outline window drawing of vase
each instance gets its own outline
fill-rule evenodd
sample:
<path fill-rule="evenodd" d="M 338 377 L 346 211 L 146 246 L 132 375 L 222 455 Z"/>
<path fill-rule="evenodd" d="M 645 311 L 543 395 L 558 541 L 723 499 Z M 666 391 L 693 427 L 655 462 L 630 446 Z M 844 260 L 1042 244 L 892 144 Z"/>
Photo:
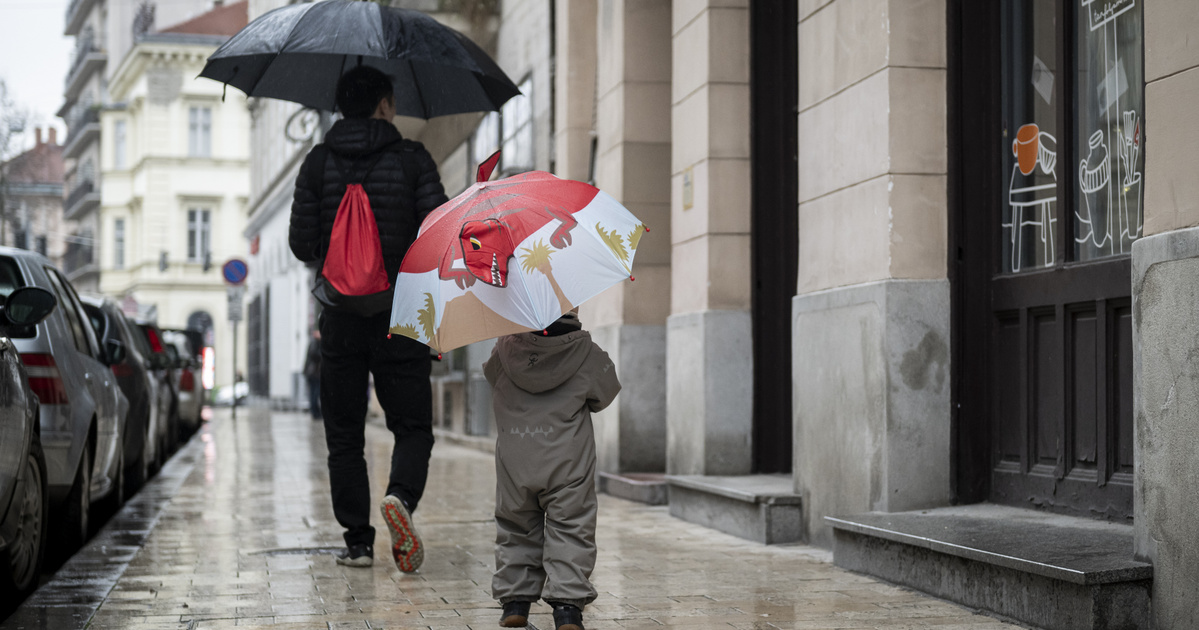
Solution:
<path fill-rule="evenodd" d="M 1104 135 L 1102 130 L 1098 130 L 1089 137 L 1089 155 L 1079 163 L 1079 184 L 1085 203 L 1087 216 L 1076 215 L 1082 228 L 1083 224 L 1089 233 L 1076 237 L 1076 241 L 1082 243 L 1089 239 L 1097 247 L 1105 247 L 1110 237 L 1110 226 L 1096 226 L 1096 220 L 1102 217 L 1104 206 L 1100 196 L 1105 190 L 1110 180 L 1110 168 L 1107 148 L 1103 141 Z M 1100 234 L 1098 227 L 1104 227 L 1104 232 Z"/>
<path fill-rule="evenodd" d="M 1020 127 L 1012 146 L 1013 155 L 1016 159 L 1008 189 L 1008 201 L 1010 209 L 1010 221 L 1002 224 L 1011 251 L 1006 271 L 1019 272 L 1026 266 L 1043 267 L 1052 265 L 1055 260 L 1056 183 L 1039 181 L 1033 173 L 1040 164 L 1042 173 L 1055 179 L 1056 139 L 1050 134 L 1041 132 L 1037 124 L 1029 123 Z"/>

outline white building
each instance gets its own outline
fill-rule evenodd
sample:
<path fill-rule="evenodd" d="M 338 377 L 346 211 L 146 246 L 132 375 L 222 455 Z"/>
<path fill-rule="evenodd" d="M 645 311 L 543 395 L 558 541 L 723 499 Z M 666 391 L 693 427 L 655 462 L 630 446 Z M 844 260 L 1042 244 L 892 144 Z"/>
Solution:
<path fill-rule="evenodd" d="M 57 113 L 66 123 L 68 130 L 62 156 L 65 161 L 64 186 L 64 215 L 72 227 L 63 258 L 64 272 L 80 290 L 96 291 L 99 287 L 99 272 L 95 239 L 98 228 L 96 211 L 100 203 L 100 123 L 100 112 L 110 102 L 108 86 L 116 69 L 115 65 L 133 45 L 136 38 L 154 30 L 155 26 L 180 23 L 221 4 L 220 0 L 173 0 L 159 4 L 150 0 L 70 0 L 65 16 L 64 35 L 76 37 L 76 47 L 64 84 L 64 102 Z"/>
<path fill-rule="evenodd" d="M 249 115 L 244 94 L 234 91 L 223 97 L 221 83 L 196 78 L 210 53 L 246 23 L 246 2 L 217 8 L 171 28 L 142 36 L 117 64 L 108 87 L 113 104 L 100 115 L 102 176 L 100 209 L 96 220 L 101 291 L 144 313 L 154 311 L 161 327 L 197 329 L 209 334 L 216 349 L 216 386 L 228 385 L 233 381 L 232 329 L 227 319 L 226 287 L 219 268 L 224 261 L 248 253 L 243 233 L 249 193 Z M 238 350 L 237 371 L 244 371 L 245 341 Z"/>

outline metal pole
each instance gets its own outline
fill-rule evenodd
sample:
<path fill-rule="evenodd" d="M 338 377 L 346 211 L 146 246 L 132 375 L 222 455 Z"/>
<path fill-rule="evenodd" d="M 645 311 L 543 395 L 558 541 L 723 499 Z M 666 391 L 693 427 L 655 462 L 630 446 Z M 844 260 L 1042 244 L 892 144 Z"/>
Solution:
<path fill-rule="evenodd" d="M 232 419 L 235 421 L 237 417 L 237 406 L 238 402 L 237 395 L 237 361 L 236 357 L 237 349 L 237 330 L 239 321 L 234 321 L 232 335 L 232 375 L 233 380 L 232 401 Z"/>

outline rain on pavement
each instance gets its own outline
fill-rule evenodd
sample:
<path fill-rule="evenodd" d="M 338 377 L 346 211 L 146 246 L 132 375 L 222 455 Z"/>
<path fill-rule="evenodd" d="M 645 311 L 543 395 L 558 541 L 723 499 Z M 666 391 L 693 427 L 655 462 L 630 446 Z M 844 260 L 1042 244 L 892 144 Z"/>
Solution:
<path fill-rule="evenodd" d="M 427 547 L 427 559 L 418 574 L 401 574 L 387 556 L 386 532 L 376 512 L 376 563 L 369 569 L 337 566 L 331 553 L 343 543 L 329 503 L 323 425 L 302 414 L 243 409 L 235 421 L 221 409 L 142 492 L 8 619 L 0 623 L 0 630 L 77 628 L 147 630 L 267 627 L 279 629 L 424 628 L 439 630 L 498 627 L 499 607 L 490 596 L 494 532 L 494 464 L 490 454 L 440 441 L 434 449 L 428 487 L 415 519 Z M 967 628 L 988 630 L 1015 627 L 966 609 L 832 566 L 829 552 L 802 545 L 763 546 L 672 518 L 665 506 L 650 507 L 601 494 L 598 535 L 599 562 L 592 578 L 601 595 L 585 612 L 585 625 L 593 630 L 621 628 Z M 367 458 L 377 499 L 385 479 L 392 437 L 381 424 L 367 424 Z M 529 628 L 553 628 L 548 606 L 535 603 Z"/>

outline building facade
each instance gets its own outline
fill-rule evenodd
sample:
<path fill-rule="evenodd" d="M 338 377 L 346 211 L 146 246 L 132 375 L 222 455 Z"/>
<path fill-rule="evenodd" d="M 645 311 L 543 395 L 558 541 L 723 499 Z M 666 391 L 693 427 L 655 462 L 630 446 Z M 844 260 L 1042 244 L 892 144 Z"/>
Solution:
<path fill-rule="evenodd" d="M 249 114 L 244 94 L 223 94 L 221 83 L 196 78 L 210 53 L 247 22 L 245 2 L 219 7 L 168 29 L 143 34 L 118 63 L 109 84 L 110 103 L 100 117 L 101 198 L 96 217 L 100 291 L 117 299 L 127 311 L 154 317 L 160 327 L 201 330 L 215 349 L 215 386 L 232 385 L 236 371 L 244 373 L 246 350 L 243 324 L 236 360 L 233 356 L 233 325 L 228 320 L 226 286 L 219 267 L 230 258 L 245 258 L 248 246 L 243 238 L 249 194 Z"/>
<path fill-rule="evenodd" d="M 132 46 L 135 39 L 159 26 L 179 23 L 206 11 L 214 5 L 213 0 L 187 0 L 158 3 L 148 0 L 70 0 L 65 16 L 64 35 L 75 37 L 75 49 L 64 84 L 64 102 L 57 113 L 67 125 L 67 135 L 63 150 L 65 163 L 64 196 L 65 216 L 73 225 L 63 262 L 64 272 L 80 290 L 96 291 L 99 287 L 99 269 L 96 236 L 99 228 L 96 214 L 100 201 L 100 113 L 110 102 L 108 86 L 118 63 Z"/>
<path fill-rule="evenodd" d="M 1199 550 L 1191 523 L 1199 512 L 1186 481 L 1199 471 L 1190 447 L 1199 410 L 1194 265 L 1199 255 L 1193 164 L 1196 57 L 1182 34 L 1199 24 L 1199 13 L 1186 1 L 1076 0 L 999 2 L 816 0 L 780 3 L 656 0 L 502 2 L 495 57 L 521 86 L 531 76 L 532 167 L 594 183 L 622 202 L 651 228 L 638 247 L 636 279 L 584 304 L 580 318 L 617 363 L 625 387 L 612 407 L 595 417 L 600 471 L 640 481 L 664 472 L 673 514 L 762 541 L 802 540 L 837 550 L 838 563 L 886 566 L 886 545 L 859 535 L 879 519 L 926 528 L 934 517 L 992 523 L 1023 543 L 1022 569 L 979 568 L 961 581 L 997 593 L 1045 578 L 1026 567 L 1056 563 L 1030 551 L 1047 514 L 1067 532 L 1104 532 L 1112 547 L 1077 542 L 1066 551 L 1123 571 L 1124 581 L 1102 582 L 1093 593 L 1124 593 L 1121 613 L 1099 594 L 1089 612 L 1135 627 L 1189 627 L 1199 622 L 1199 607 L 1185 591 L 1198 582 Z M 1043 611 L 1066 608 L 1029 596 L 1022 612 L 1009 601 L 982 601 L 888 573 L 888 578 L 1040 627 L 1069 627 Z M 520 128 L 515 109 L 482 119 L 469 141 L 442 160 L 443 174 L 471 168 L 492 144 L 476 140 Z"/>
<path fill-rule="evenodd" d="M 63 146 L 58 143 L 56 129 L 49 126 L 43 139 L 43 128 L 35 129 L 35 146 L 5 163 L 0 181 L 0 195 L 3 199 L 4 209 L 3 216 L 4 224 L 0 229 L 0 245 L 22 248 L 38 252 L 60 267 L 74 226 L 63 219 Z"/>

